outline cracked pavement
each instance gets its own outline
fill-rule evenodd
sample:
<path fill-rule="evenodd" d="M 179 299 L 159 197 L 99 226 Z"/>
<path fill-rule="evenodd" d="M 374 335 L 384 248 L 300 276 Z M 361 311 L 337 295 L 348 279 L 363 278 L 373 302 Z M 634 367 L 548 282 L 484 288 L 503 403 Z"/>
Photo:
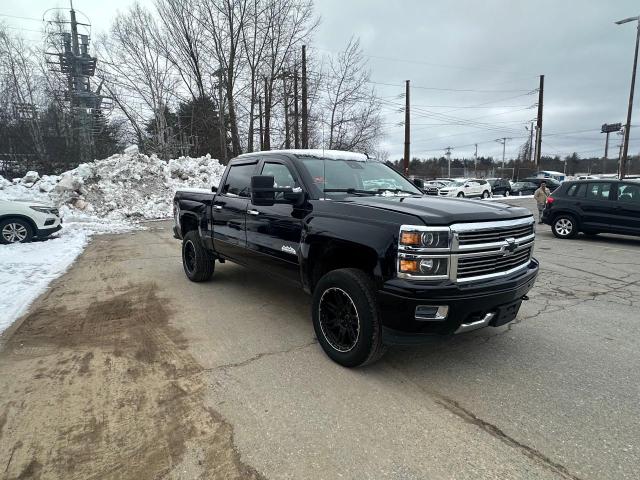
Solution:
<path fill-rule="evenodd" d="M 81 302 L 93 296 L 104 301 L 119 293 L 151 283 L 169 322 L 155 338 L 179 336 L 178 348 L 161 347 L 145 365 L 145 392 L 152 399 L 152 379 L 177 385 L 190 401 L 180 400 L 178 415 L 184 448 L 161 469 L 133 470 L 139 478 L 232 478 L 285 479 L 460 479 L 495 478 L 524 479 L 636 479 L 640 456 L 640 309 L 640 240 L 606 235 L 563 242 L 554 238 L 546 225 L 538 229 L 536 255 L 542 266 L 539 279 L 515 321 L 503 327 L 486 329 L 416 347 L 393 348 L 376 365 L 354 370 L 343 369 L 326 358 L 315 339 L 309 313 L 310 299 L 300 291 L 233 264 L 217 265 L 213 281 L 201 285 L 188 282 L 181 269 L 178 242 L 171 239 L 169 223 L 156 223 L 147 231 L 124 235 L 97 237 L 72 269 L 53 286 L 47 298 L 84 284 Z M 26 443 L 15 403 L 8 407 L 0 400 L 7 426 L 0 430 L 2 444 Z M 10 366 L 18 358 L 10 338 L 24 340 L 29 319 L 0 339 L 0 365 Z M 85 369 L 99 376 L 92 366 L 111 352 L 83 346 L 93 352 L 72 379 L 76 387 L 92 388 Z M 139 354 L 127 356 L 126 352 L 117 358 L 123 370 L 138 368 Z M 70 383 L 48 384 L 46 394 L 57 388 L 60 399 L 68 398 Z M 33 396 L 43 387 L 21 378 Z M 58 443 L 70 442 L 63 428 L 54 437 Z M 113 392 L 123 386 L 100 384 L 100 392 Z M 152 439 L 162 420 L 146 425 Z M 98 437 L 82 437 L 90 452 Z M 227 459 L 225 470 L 212 467 L 219 458 Z M 117 478 L 135 478 L 127 475 L 125 459 Z M 0 380 L 10 386 L 12 380 L 0 370 Z M 228 429 L 223 443 L 213 433 Z M 46 298 L 31 309 L 46 308 Z M 216 448 L 225 450 L 225 456 L 213 455 Z M 198 419 L 197 433 L 188 427 Z M 48 471 L 39 457 L 40 472 Z M 87 408 L 76 411 L 81 418 Z"/>

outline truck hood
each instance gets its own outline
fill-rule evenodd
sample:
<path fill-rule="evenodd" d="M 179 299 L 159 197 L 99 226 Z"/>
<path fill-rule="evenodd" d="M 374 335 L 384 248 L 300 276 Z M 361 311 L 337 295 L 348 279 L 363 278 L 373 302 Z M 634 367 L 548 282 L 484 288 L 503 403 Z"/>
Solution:
<path fill-rule="evenodd" d="M 381 196 L 359 197 L 353 196 L 340 201 L 362 206 L 398 212 L 418 217 L 428 225 L 449 225 L 455 223 L 506 220 L 532 216 L 531 212 L 526 208 L 513 206 L 492 201 L 434 197 L 424 196 L 420 197 L 416 196 Z"/>

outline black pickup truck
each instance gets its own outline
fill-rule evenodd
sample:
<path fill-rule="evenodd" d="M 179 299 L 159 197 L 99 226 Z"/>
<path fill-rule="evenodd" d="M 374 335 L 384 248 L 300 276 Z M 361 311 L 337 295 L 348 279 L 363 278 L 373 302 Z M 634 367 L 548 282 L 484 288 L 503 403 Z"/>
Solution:
<path fill-rule="evenodd" d="M 312 295 L 312 319 L 318 341 L 329 357 L 343 366 L 352 367 L 371 363 L 381 356 L 389 344 L 417 344 L 434 334 L 447 335 L 489 326 L 500 326 L 513 320 L 538 274 L 538 262 L 532 257 L 535 234 L 535 220 L 527 209 L 492 202 L 424 196 L 408 179 L 382 163 L 352 152 L 313 150 L 288 150 L 245 154 L 231 160 L 218 186 L 209 191 L 177 191 L 174 201 L 175 237 L 182 240 L 183 269 L 190 280 L 198 282 L 211 279 L 216 261 L 223 263 L 228 260 L 292 282 Z"/>

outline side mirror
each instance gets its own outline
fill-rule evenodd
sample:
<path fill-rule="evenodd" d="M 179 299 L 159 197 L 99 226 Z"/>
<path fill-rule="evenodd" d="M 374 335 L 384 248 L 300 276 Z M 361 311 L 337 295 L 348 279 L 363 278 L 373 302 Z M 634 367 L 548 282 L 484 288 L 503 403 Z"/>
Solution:
<path fill-rule="evenodd" d="M 275 190 L 274 185 L 275 181 L 273 176 L 251 176 L 251 201 L 253 205 L 260 206 L 271 206 L 275 204 Z"/>
<path fill-rule="evenodd" d="M 275 204 L 291 204 L 295 206 L 299 206 L 303 203 L 305 198 L 304 191 L 299 188 L 275 188 L 274 176 L 251 176 L 251 201 L 253 205 L 260 206 L 271 206 Z M 282 197 L 279 199 L 274 198 L 276 193 L 283 193 Z"/>
<path fill-rule="evenodd" d="M 211 189 L 212 193 L 217 193 L 218 189 L 218 187 L 216 186 L 212 186 Z"/>
<path fill-rule="evenodd" d="M 469 182 L 468 184 L 467 182 L 464 186 L 464 188 L 469 188 L 470 186 Z"/>
<path fill-rule="evenodd" d="M 422 179 L 417 178 L 413 180 L 413 184 L 418 188 L 422 190 L 423 188 L 424 190 L 424 183 Z"/>

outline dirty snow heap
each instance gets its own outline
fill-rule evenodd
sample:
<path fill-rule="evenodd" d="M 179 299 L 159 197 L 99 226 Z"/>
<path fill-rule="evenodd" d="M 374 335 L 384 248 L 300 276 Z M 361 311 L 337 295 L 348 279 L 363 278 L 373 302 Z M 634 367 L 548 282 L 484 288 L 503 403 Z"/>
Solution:
<path fill-rule="evenodd" d="M 85 163 L 60 175 L 45 175 L 41 177 L 37 172 L 29 172 L 23 177 L 11 181 L 0 177 L 0 199 L 26 200 L 49 203 L 62 207 L 67 206 L 70 211 L 63 208 L 63 214 L 82 215 L 114 220 L 138 220 L 171 217 L 173 193 L 179 188 L 201 188 L 210 190 L 211 186 L 218 184 L 225 167 L 208 155 L 200 158 L 182 157 L 165 161 L 153 155 L 147 156 L 128 149 L 127 153 L 114 155 L 106 159 Z"/>

